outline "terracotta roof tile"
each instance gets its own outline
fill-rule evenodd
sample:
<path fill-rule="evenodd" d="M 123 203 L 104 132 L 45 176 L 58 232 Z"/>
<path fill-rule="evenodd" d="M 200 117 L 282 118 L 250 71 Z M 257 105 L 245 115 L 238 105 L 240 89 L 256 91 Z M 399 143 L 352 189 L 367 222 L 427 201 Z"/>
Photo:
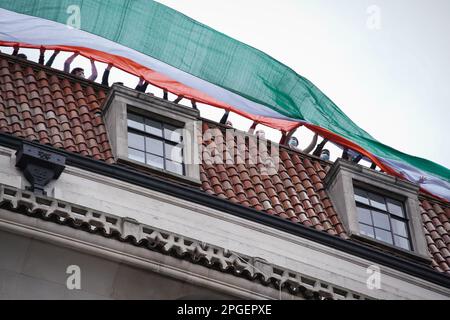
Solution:
<path fill-rule="evenodd" d="M 104 141 L 100 141 L 100 137 L 90 133 L 89 138 L 98 141 L 87 143 L 87 135 L 83 128 L 72 125 L 77 123 L 81 124 L 77 110 L 83 113 L 85 122 L 91 120 L 87 104 L 84 108 L 80 105 L 76 105 L 77 101 L 73 98 L 75 95 L 74 91 L 77 91 L 77 98 L 82 101 L 89 101 L 93 104 L 100 105 L 97 97 L 105 98 L 105 93 L 93 86 L 87 86 L 84 91 L 89 95 L 84 95 L 82 86 L 77 81 L 73 84 L 69 81 L 54 74 L 50 74 L 48 70 L 37 70 L 28 66 L 23 67 L 19 63 L 2 58 L 0 62 L 0 123 L 3 127 L 7 125 L 11 128 L 2 128 L 1 132 L 8 132 L 30 140 L 37 140 L 45 144 L 49 144 L 59 148 L 64 147 L 74 152 L 79 152 L 84 155 L 93 157 L 95 155 L 100 160 L 112 162 L 109 143 Z M 99 135 L 105 132 L 104 123 L 97 119 L 92 125 L 99 127 L 98 131 Z M 73 124 L 67 123 L 69 118 Z M 66 126 L 60 125 L 66 121 Z M 72 102 L 69 106 L 67 102 Z M 97 147 L 103 143 L 102 147 Z"/>
<path fill-rule="evenodd" d="M 450 226 L 449 219 L 446 213 L 449 209 L 449 207 L 437 202 L 430 200 L 423 199 L 421 202 L 421 209 L 422 219 L 424 226 L 425 235 L 429 250 L 433 260 L 432 265 L 439 271 L 450 273 L 450 239 L 449 235 L 450 231 Z"/>

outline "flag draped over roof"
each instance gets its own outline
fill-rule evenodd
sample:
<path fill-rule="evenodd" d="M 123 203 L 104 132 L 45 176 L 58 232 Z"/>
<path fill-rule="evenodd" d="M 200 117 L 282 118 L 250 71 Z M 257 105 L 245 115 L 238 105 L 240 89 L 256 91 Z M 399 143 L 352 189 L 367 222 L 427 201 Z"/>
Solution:
<path fill-rule="evenodd" d="M 369 158 L 388 173 L 405 178 L 420 185 L 422 190 L 450 202 L 450 170 L 440 165 L 427 160 L 405 154 L 377 141 L 353 122 L 323 93 L 309 81 L 291 69 L 264 53 L 208 27 L 166 6 L 149 0 L 1 0 L 0 5 L 0 44 L 10 46 L 18 44 L 22 47 L 56 49 L 79 52 L 86 57 L 112 64 L 116 67 L 145 79 L 152 84 L 186 98 L 232 111 L 270 127 L 287 131 L 303 125 L 341 145 L 355 150 Z"/>

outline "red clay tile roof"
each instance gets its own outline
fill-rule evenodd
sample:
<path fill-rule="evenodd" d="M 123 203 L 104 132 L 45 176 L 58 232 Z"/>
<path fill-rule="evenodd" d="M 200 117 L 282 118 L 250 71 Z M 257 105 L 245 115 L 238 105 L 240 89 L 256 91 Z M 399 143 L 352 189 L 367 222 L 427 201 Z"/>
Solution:
<path fill-rule="evenodd" d="M 295 223 L 299 223 L 333 235 L 338 235 L 344 238 L 348 238 L 342 225 L 324 189 L 323 180 L 329 169 L 329 165 L 323 165 L 320 160 L 310 158 L 282 147 L 280 151 L 281 162 L 278 170 L 278 174 L 274 175 L 260 174 L 264 170 L 259 170 L 257 165 L 245 163 L 231 164 L 209 164 L 204 162 L 201 166 L 200 170 L 202 185 L 202 189 L 208 193 L 257 210 L 289 220 Z"/>
<path fill-rule="evenodd" d="M 33 140 L 110 163 L 114 162 L 104 123 L 100 113 L 107 89 L 95 83 L 81 80 L 56 70 L 50 69 L 31 62 L 17 60 L 6 55 L 0 54 L 0 132 L 11 134 L 29 140 Z M 261 175 L 254 164 L 228 164 L 222 165 L 203 163 L 200 168 L 201 172 L 201 188 L 207 193 L 260 211 L 265 214 L 276 215 L 282 218 L 314 228 L 345 239 L 349 238 L 324 188 L 323 180 L 329 169 L 329 164 L 318 159 L 282 147 L 280 153 L 281 164 L 277 175 Z M 422 199 L 421 206 L 424 228 L 433 266 L 437 271 L 450 273 L 450 207 L 428 197 Z"/>
<path fill-rule="evenodd" d="M 59 72 L 43 68 L 36 64 L 28 63 L 17 63 L 2 56 L 0 60 L 0 132 L 12 134 L 25 139 L 46 144 L 97 159 L 112 163 L 113 157 L 106 133 L 106 128 L 100 115 L 102 103 L 106 96 L 106 92 L 98 86 L 87 85 L 69 77 L 65 77 Z"/>
<path fill-rule="evenodd" d="M 432 264 L 435 269 L 442 272 L 450 273 L 450 207 L 428 199 L 423 199 L 421 202 L 421 210 L 424 227 L 425 235 L 429 250 L 433 258 L 432 260 Z"/>

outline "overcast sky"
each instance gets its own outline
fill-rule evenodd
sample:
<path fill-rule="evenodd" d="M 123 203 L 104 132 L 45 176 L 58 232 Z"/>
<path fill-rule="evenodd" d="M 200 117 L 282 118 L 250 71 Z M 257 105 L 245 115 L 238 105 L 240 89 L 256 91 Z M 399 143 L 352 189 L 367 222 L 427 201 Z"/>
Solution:
<path fill-rule="evenodd" d="M 158 1 L 177 10 L 234 38 L 260 49 L 309 79 L 339 106 L 356 123 L 380 141 L 401 151 L 428 159 L 450 168 L 449 129 L 447 125 L 450 121 L 450 36 L 450 0 L 444 0 L 286 0 L 244 0 L 240 1 L 196 0 L 160 0 Z M 109 82 L 120 81 L 130 86 L 136 85 L 137 79 L 113 68 Z M 202 116 L 219 120 L 224 111 L 209 107 L 201 107 Z M 251 122 L 234 114 L 231 118 L 235 127 L 245 130 L 250 126 Z M 302 147 L 309 144 L 310 133 L 303 129 L 297 133 Z M 83 66 L 88 76 L 90 67 L 87 59 L 77 58 L 73 65 Z M 277 141 L 281 135 L 276 131 L 266 128 L 267 136 Z M 60 54 L 53 66 L 60 69 L 67 54 Z M 37 50 L 22 50 L 33 60 L 37 60 Z M 105 65 L 98 64 L 100 82 Z M 340 155 L 337 149 L 332 149 L 332 159 Z"/>
<path fill-rule="evenodd" d="M 404 152 L 426 158 L 450 168 L 450 131 L 448 126 L 450 122 L 450 0 L 444 0 L 285 0 L 244 0 L 240 1 L 194 0 L 160 0 L 158 1 L 173 8 L 234 38 L 260 49 L 293 69 L 310 80 L 338 105 L 350 118 L 380 141 Z"/>

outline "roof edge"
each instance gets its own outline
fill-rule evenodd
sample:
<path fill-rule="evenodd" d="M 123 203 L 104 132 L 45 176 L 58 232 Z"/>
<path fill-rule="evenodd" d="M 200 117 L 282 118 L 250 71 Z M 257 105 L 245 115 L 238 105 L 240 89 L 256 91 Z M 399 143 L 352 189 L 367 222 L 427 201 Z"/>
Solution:
<path fill-rule="evenodd" d="M 67 79 L 71 81 L 80 83 L 81 85 L 86 87 L 88 86 L 105 91 L 105 95 L 110 89 L 110 87 L 102 85 L 101 83 L 78 77 L 64 71 L 43 65 L 39 63 L 29 60 L 22 59 L 2 52 L 0 52 L 0 59 L 4 58 L 5 59 L 23 66 L 41 70 L 48 73 L 53 74 L 61 78 Z"/>

